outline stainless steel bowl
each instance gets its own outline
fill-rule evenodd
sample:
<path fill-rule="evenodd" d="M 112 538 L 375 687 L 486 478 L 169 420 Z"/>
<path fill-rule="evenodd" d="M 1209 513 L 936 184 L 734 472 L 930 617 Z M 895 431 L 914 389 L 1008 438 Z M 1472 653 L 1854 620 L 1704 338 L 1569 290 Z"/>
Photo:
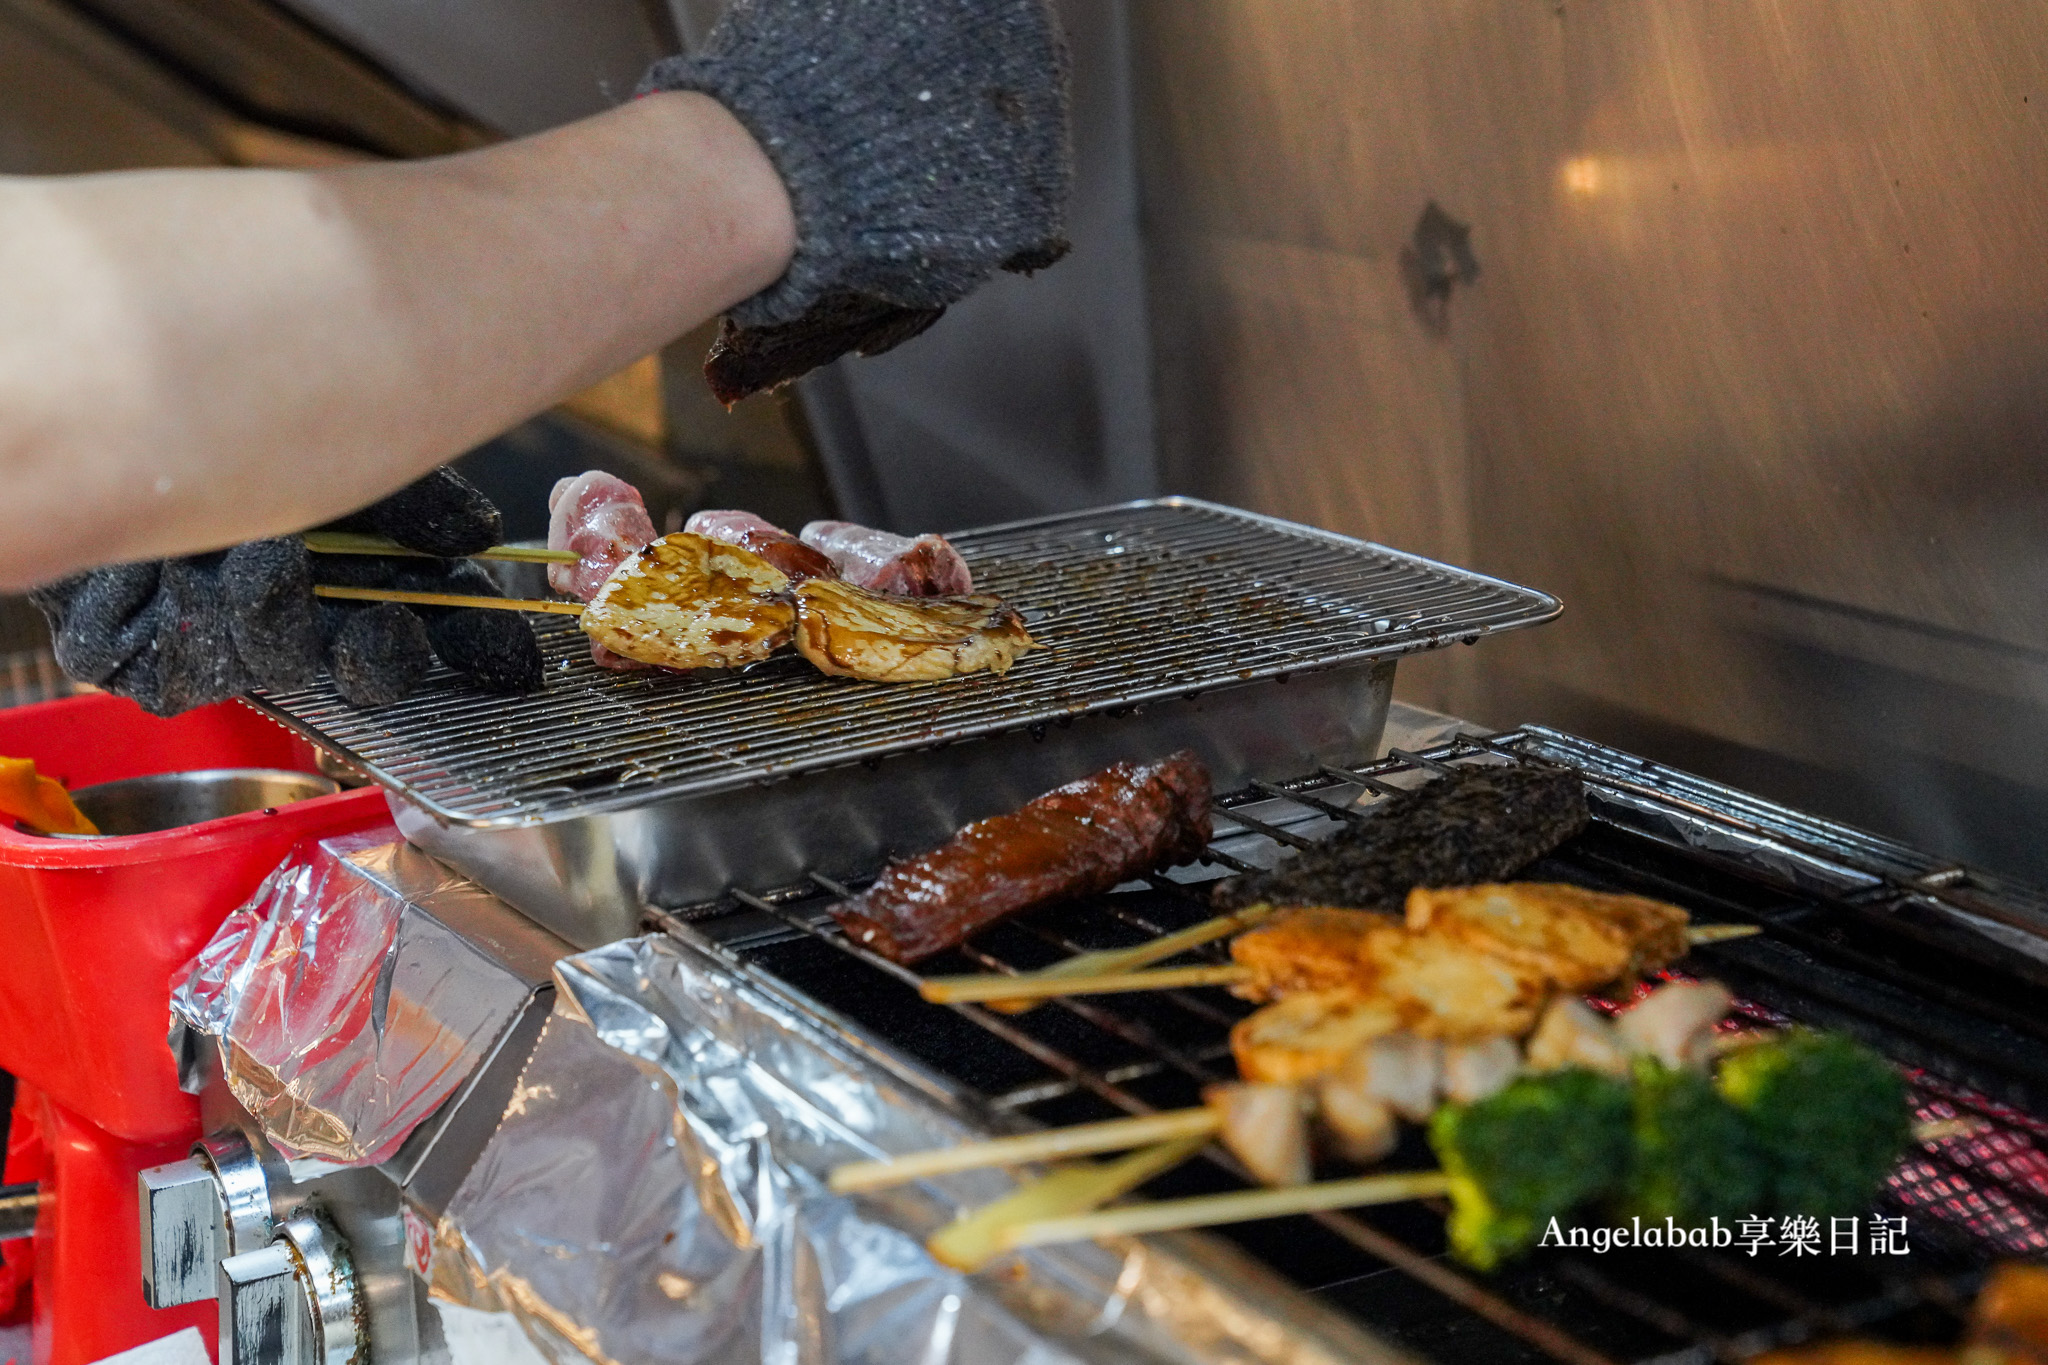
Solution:
<path fill-rule="evenodd" d="M 58 838 L 87 838 L 139 834 L 174 829 L 335 793 L 340 787 L 332 778 L 293 770 L 258 768 L 234 768 L 163 773 L 89 786 L 70 793 L 75 804 L 98 827 L 100 835 L 51 835 Z"/>

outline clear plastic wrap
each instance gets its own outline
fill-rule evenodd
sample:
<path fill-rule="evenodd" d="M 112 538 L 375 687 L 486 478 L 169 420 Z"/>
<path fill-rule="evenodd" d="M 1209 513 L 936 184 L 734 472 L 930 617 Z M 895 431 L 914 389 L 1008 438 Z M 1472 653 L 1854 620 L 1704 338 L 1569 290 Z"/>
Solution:
<path fill-rule="evenodd" d="M 616 943 L 557 965 L 558 1001 L 501 1124 L 439 1222 L 433 1268 L 434 1294 L 464 1307 L 511 1312 L 557 1364 L 666 1365 L 757 1360 L 800 1365 L 911 1361 L 926 1365 L 1049 1365 L 1069 1361 L 1386 1362 L 1404 1358 L 1213 1239 L 1187 1235 L 1027 1252 L 974 1277 L 942 1268 L 923 1251 L 923 1237 L 959 1212 L 1011 1189 L 1006 1173 L 979 1171 L 856 1200 L 829 1194 L 822 1177 L 839 1162 L 955 1142 L 977 1131 L 943 1083 L 881 1058 L 863 1042 L 691 943 L 659 935 Z"/>
<path fill-rule="evenodd" d="M 384 831 L 323 841 L 277 868 L 248 903 L 229 915 L 172 993 L 174 1030 L 205 1035 L 217 1046 L 226 1083 L 276 1146 L 291 1158 L 317 1156 L 349 1167 L 382 1162 L 464 1081 L 532 989 L 438 919 L 471 898 L 496 903 L 489 894 Z"/>

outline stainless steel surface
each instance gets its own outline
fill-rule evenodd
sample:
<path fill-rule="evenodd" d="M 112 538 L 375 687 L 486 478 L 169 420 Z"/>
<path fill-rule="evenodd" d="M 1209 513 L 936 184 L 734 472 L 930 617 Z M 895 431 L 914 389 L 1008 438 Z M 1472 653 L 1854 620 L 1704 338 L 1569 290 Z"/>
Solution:
<path fill-rule="evenodd" d="M 799 881 L 812 868 L 854 877 L 876 870 L 887 857 L 935 846 L 967 822 L 1013 808 L 1057 785 L 1121 760 L 1154 758 L 1187 746 L 1201 753 L 1217 780 L 1231 786 L 1373 755 L 1391 692 L 1394 664 L 1388 662 L 1297 676 L 1285 686 L 1241 687 L 1151 705 L 1126 716 L 1095 718 L 847 767 L 745 790 L 663 800 L 641 808 L 506 830 L 439 825 L 410 803 L 393 797 L 393 814 L 405 837 L 471 877 L 578 947 L 591 948 L 636 933 L 649 906 L 681 910 L 736 889 L 765 892 Z"/>
<path fill-rule="evenodd" d="M 1055 267 L 1030 277 L 1001 276 L 956 306 L 928 333 L 881 357 L 841 361 L 802 382 L 804 410 L 844 517 L 910 532 L 1086 507 L 1165 492 L 1156 469 L 1150 315 L 1143 270 L 1131 68 L 1131 8 L 1126 0 L 1055 0 L 1071 45 L 1076 176 L 1067 230 L 1075 249 Z"/>
<path fill-rule="evenodd" d="M 405 704 L 364 713 L 324 689 L 260 701 L 264 709 L 344 755 L 405 798 L 392 805 L 405 836 L 585 949 L 634 933 L 648 905 L 677 909 L 738 888 L 766 892 L 820 868 L 855 876 L 1108 763 L 1194 747 L 1226 787 L 1374 754 L 1398 655 L 1547 620 L 1558 608 L 1550 597 L 1379 548 L 1197 502 L 1167 500 L 1012 524 L 956 536 L 979 581 L 1025 609 L 1046 649 L 1025 656 L 1007 675 L 892 688 L 827 679 L 798 659 L 704 678 L 599 671 L 572 625 L 544 634 L 551 666 L 545 695 L 508 699 L 467 692 L 445 678 Z"/>
<path fill-rule="evenodd" d="M 304 1205 L 283 1222 L 270 1245 L 227 1258 L 220 1264 L 219 1291 L 221 1304 L 220 1353 L 224 1365 L 365 1365 L 374 1358 L 366 1331 L 367 1314 L 350 1249 L 327 1216 L 313 1205 Z"/>
<path fill-rule="evenodd" d="M 665 5 L 634 0 L 462 0 L 422 5 L 415 0 L 280 0 L 289 9 L 343 39 L 420 90 L 508 135 L 533 132 L 624 103 L 650 62 L 677 50 L 674 20 Z"/>
<path fill-rule="evenodd" d="M 287 769 L 235 768 L 162 773 L 85 787 L 71 793 L 74 804 L 98 827 L 98 835 L 49 835 L 44 837 L 82 839 L 139 834 L 173 829 L 332 794 L 340 789 L 334 779 Z"/>
<path fill-rule="evenodd" d="M 1185 1361 L 1310 1365 L 1407 1360 L 1365 1331 L 1288 1290 L 1244 1257 L 1199 1234 L 1157 1238 L 1128 1249 L 1085 1245 L 1029 1251 L 999 1273 L 968 1276 L 937 1266 L 922 1249 L 922 1235 L 1013 1183 L 1004 1172 L 981 1172 L 858 1202 L 828 1193 L 822 1176 L 840 1161 L 955 1142 L 980 1130 L 952 1086 L 931 1073 L 887 1068 L 866 1040 L 794 1004 L 762 977 L 732 967 L 685 934 L 625 941 L 570 960 L 559 969 L 565 997 L 534 1053 L 515 1104 L 443 1220 L 434 1269 L 436 1294 L 475 1307 L 512 1311 L 555 1362 L 605 1360 L 624 1365 L 720 1365 L 743 1360 L 855 1363 L 907 1359 L 938 1365 L 1064 1365 Z"/>
<path fill-rule="evenodd" d="M 1316 670 L 1394 657 L 1549 620 L 1560 608 L 1544 594 L 1359 541 L 1191 500 L 1168 499 L 962 532 L 953 538 L 982 585 L 1021 608 L 1042 644 L 1002 677 L 984 674 L 934 684 L 881 686 L 828 678 L 793 656 L 710 676 L 607 672 L 590 663 L 585 640 L 567 618 L 540 626 L 550 679 L 543 694 L 509 698 L 476 693 L 439 669 L 411 699 L 369 712 L 348 705 L 327 685 L 257 701 L 263 709 L 366 769 L 381 783 L 450 824 L 506 827 L 632 808 L 663 797 L 708 794 L 863 761 Z"/>
<path fill-rule="evenodd" d="M 219 1262 L 218 1297 L 220 1306 L 219 1353 L 221 1365 L 317 1365 L 309 1302 L 299 1280 L 291 1250 L 281 1241 Z"/>
<path fill-rule="evenodd" d="M 225 1253 L 216 1232 L 220 1216 L 219 1189 L 210 1171 L 191 1158 L 143 1170 L 138 1177 L 141 1271 L 144 1301 L 152 1308 L 161 1309 L 212 1299 L 217 1294 L 217 1265 Z"/>
<path fill-rule="evenodd" d="M 349 1247 L 327 1218 L 309 1206 L 287 1220 L 278 1235 L 292 1247 L 298 1278 L 308 1301 L 314 1347 L 309 1365 L 362 1365 L 369 1354 L 363 1328 L 364 1309 Z"/>
<path fill-rule="evenodd" d="M 1403 671 L 1402 694 L 1495 725 L 1536 716 L 1973 862 L 2048 881 L 2048 615 L 2038 609 L 2047 527 L 2036 468 L 2044 437 L 2048 148 L 2048 13 L 2035 4 L 1724 0 L 1446 5 L 1429 0 L 1137 0 L 1132 10 L 1164 484 L 1546 585 L 1573 605 L 1562 625 L 1477 656 L 1442 654 Z M 1402 261 L 1428 203 L 1469 226 L 1480 277 L 1418 306 Z"/>
<path fill-rule="evenodd" d="M 261 1158 L 244 1134 L 228 1128 L 208 1135 L 194 1145 L 192 1157 L 214 1180 L 216 1197 L 214 1205 L 217 1221 L 213 1242 L 218 1256 L 232 1255 L 266 1246 L 273 1237 L 272 1196 Z"/>

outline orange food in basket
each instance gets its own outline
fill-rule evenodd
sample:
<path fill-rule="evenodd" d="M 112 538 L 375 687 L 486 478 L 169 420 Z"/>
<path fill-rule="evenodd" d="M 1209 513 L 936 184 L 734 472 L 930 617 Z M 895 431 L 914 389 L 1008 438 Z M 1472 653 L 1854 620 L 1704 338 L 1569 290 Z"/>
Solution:
<path fill-rule="evenodd" d="M 77 809 L 64 787 L 54 779 L 39 775 L 33 759 L 0 757 L 0 813 L 44 834 L 99 834 L 97 827 Z"/>

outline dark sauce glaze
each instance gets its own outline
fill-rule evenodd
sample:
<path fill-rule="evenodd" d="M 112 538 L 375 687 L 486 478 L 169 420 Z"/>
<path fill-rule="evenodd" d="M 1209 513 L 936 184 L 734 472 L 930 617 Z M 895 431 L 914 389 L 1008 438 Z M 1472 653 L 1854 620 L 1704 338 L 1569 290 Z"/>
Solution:
<path fill-rule="evenodd" d="M 833 910 L 834 917 L 853 940 L 898 962 L 914 963 L 952 946 L 1004 916 L 1042 902 L 1101 893 L 1150 870 L 1191 860 L 1202 853 L 1211 835 L 1211 792 L 1208 771 L 1193 753 L 1184 751 L 1150 764 L 1121 763 L 1036 798 L 1018 810 L 969 824 L 938 849 L 892 864 L 869 889 Z"/>

